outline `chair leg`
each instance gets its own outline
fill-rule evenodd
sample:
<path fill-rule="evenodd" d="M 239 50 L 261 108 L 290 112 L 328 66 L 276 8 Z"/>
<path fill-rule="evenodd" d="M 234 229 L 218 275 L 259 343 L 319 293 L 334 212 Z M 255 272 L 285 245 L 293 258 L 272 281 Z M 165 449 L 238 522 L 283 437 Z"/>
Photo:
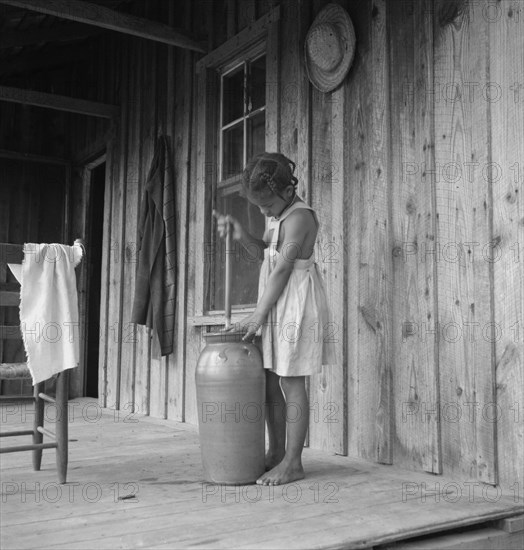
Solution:
<path fill-rule="evenodd" d="M 56 425 L 56 439 L 57 443 L 56 454 L 56 459 L 59 483 L 66 483 L 68 460 L 68 376 L 69 370 L 60 372 L 57 378 L 56 393 L 57 416 Z"/>
<path fill-rule="evenodd" d="M 43 400 L 39 397 L 39 393 L 44 392 L 44 381 L 35 385 L 33 389 L 34 393 L 34 400 L 35 406 L 33 426 L 33 443 L 38 444 L 43 442 L 43 434 L 36 429 L 44 426 L 44 408 L 45 404 Z M 41 467 L 42 453 L 42 449 L 34 449 L 32 452 L 33 468 L 35 471 L 39 471 Z"/>

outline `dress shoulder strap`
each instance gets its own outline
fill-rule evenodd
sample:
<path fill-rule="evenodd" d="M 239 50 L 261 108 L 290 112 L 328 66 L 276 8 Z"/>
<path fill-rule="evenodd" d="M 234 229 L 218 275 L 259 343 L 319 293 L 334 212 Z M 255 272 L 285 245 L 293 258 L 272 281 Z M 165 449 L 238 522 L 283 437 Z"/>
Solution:
<path fill-rule="evenodd" d="M 301 201 L 293 203 L 283 214 L 279 219 L 273 218 L 270 222 L 269 228 L 273 225 L 274 229 L 271 241 L 275 247 L 279 239 L 280 227 L 281 223 L 285 220 L 287 216 L 294 211 L 300 209 L 306 209 L 311 211 L 318 229 L 319 224 L 318 219 L 316 213 L 313 208 L 306 203 L 301 200 Z"/>
<path fill-rule="evenodd" d="M 301 200 L 300 201 L 293 203 L 284 213 L 279 219 L 278 217 L 278 221 L 282 222 L 289 214 L 296 210 L 301 209 L 306 209 L 311 210 L 316 220 L 316 215 L 314 209 L 306 203 Z"/>
<path fill-rule="evenodd" d="M 267 231 L 271 236 L 269 240 L 269 246 L 276 247 L 278 241 L 278 237 L 280 225 L 280 221 L 274 218 L 270 218 L 268 222 Z"/>
<path fill-rule="evenodd" d="M 303 201 L 299 201 L 294 203 L 279 219 L 279 222 L 281 222 L 291 213 L 296 210 L 301 209 L 306 209 L 311 211 L 318 229 L 319 223 L 317 215 L 314 209 L 309 205 Z"/>

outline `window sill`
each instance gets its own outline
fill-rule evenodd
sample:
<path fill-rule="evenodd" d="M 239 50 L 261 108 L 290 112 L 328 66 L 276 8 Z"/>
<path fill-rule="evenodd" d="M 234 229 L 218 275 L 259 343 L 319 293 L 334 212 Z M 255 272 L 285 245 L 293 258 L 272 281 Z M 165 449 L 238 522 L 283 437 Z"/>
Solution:
<path fill-rule="evenodd" d="M 223 312 L 211 312 L 201 316 L 192 316 L 188 317 L 189 324 L 196 327 L 199 326 L 225 326 L 225 317 Z M 239 322 L 249 315 L 254 312 L 255 308 L 254 307 L 233 311 L 231 317 L 231 323 L 234 324 Z"/>

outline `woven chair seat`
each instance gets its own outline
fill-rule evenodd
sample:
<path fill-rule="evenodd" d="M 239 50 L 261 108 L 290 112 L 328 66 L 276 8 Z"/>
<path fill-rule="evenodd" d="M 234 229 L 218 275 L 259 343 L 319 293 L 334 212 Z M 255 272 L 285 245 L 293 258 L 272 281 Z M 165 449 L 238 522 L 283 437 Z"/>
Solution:
<path fill-rule="evenodd" d="M 31 376 L 27 363 L 23 362 L 24 363 L 0 363 L 0 380 L 5 380 L 24 379 L 31 378 Z"/>

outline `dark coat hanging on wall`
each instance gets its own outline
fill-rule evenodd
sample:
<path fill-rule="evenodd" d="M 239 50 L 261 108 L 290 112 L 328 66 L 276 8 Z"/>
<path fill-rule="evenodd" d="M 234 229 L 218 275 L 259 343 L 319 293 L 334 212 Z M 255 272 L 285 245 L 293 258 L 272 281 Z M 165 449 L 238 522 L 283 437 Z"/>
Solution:
<path fill-rule="evenodd" d="M 170 161 L 168 137 L 162 135 L 157 141 L 142 200 L 139 224 L 138 261 L 134 301 L 131 321 L 154 329 L 158 336 L 162 356 L 173 353 L 173 346 L 176 288 L 176 252 L 175 229 L 175 210 L 173 172 Z"/>

